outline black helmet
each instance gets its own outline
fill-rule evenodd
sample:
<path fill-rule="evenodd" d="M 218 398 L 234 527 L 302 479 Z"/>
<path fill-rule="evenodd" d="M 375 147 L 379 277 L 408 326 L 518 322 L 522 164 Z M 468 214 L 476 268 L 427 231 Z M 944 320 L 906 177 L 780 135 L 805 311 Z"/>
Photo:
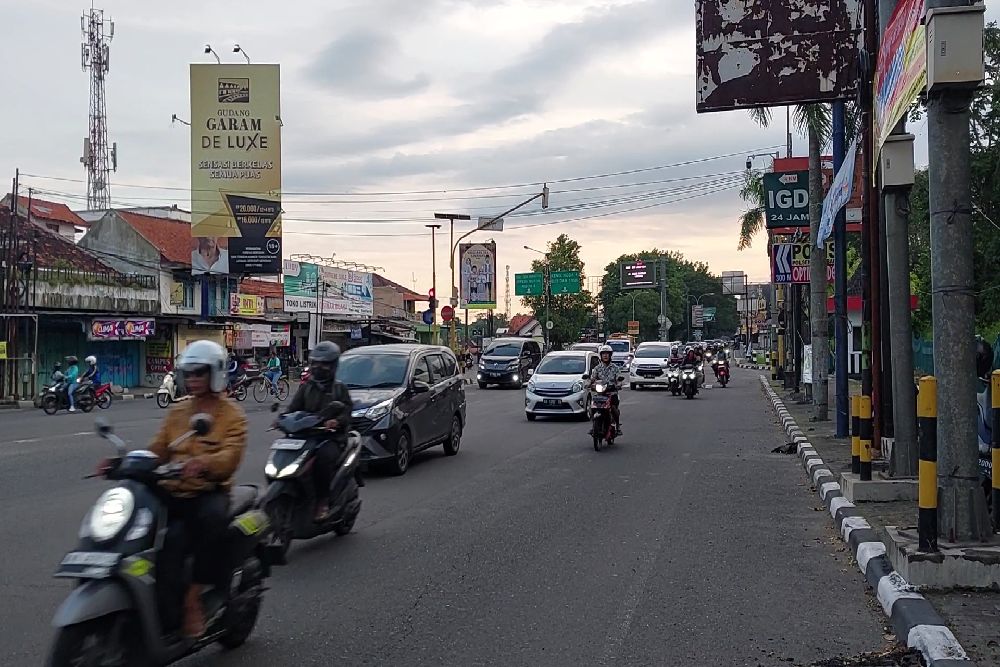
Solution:
<path fill-rule="evenodd" d="M 78 360 L 76 356 L 68 356 L 66 360 L 69 365 L 74 365 L 78 363 Z"/>
<path fill-rule="evenodd" d="M 321 384 L 325 384 L 335 379 L 338 362 L 341 352 L 339 346 L 332 342 L 326 341 L 321 341 L 310 352 L 309 356 L 310 368 L 310 378 Z M 327 373 L 327 366 L 330 368 Z"/>

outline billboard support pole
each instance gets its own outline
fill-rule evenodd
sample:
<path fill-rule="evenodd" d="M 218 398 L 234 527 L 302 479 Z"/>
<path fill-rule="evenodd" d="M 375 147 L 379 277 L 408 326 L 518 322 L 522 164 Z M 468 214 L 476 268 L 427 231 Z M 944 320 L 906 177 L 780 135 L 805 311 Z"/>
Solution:
<path fill-rule="evenodd" d="M 848 353 L 847 275 L 847 251 L 846 212 L 842 209 L 835 218 L 834 229 L 835 332 L 835 372 L 836 394 L 836 437 L 848 437 L 850 421 L 849 408 Z M 846 140 L 845 105 L 843 101 L 833 102 L 833 152 L 835 173 L 839 173 L 844 161 Z"/>

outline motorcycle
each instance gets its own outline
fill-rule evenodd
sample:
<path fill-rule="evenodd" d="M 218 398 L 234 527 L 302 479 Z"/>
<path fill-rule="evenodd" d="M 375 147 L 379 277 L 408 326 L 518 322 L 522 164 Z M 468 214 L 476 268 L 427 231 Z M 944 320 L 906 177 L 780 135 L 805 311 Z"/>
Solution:
<path fill-rule="evenodd" d="M 340 451 L 337 469 L 330 486 L 331 505 L 327 520 L 320 522 L 315 521 L 315 491 L 311 472 L 317 449 L 322 446 L 331 447 L 336 445 L 329 441 L 332 431 L 323 427 L 321 417 L 308 412 L 294 412 L 280 416 L 275 427 L 287 436 L 274 441 L 264 470 L 268 487 L 261 504 L 274 528 L 270 549 L 276 563 L 287 563 L 287 553 L 293 539 L 308 539 L 331 531 L 342 537 L 351 531 L 361 507 L 358 488 L 365 485 L 359 471 L 361 444 L 360 434 L 353 431 L 349 433 L 347 445 Z"/>
<path fill-rule="evenodd" d="M 70 406 L 68 396 L 68 391 L 73 390 L 75 406 L 85 413 L 91 412 L 97 402 L 92 384 L 88 382 L 74 382 L 72 387 L 67 387 L 65 382 L 60 379 L 53 385 L 47 388 L 41 400 L 41 406 L 46 415 L 55 415 L 59 410 L 64 409 L 68 410 Z"/>
<path fill-rule="evenodd" d="M 591 434 L 595 451 L 600 451 L 604 443 L 608 446 L 613 445 L 617 433 L 612 410 L 612 395 L 617 392 L 617 385 L 607 385 L 603 383 L 596 383 L 591 394 L 591 402 L 590 407 L 592 426 Z M 619 375 L 617 382 L 623 381 L 624 377 Z"/>
<path fill-rule="evenodd" d="M 187 400 L 190 396 L 186 394 L 182 394 L 176 379 L 175 371 L 168 371 L 164 376 L 163 380 L 160 387 L 157 391 L 156 398 L 157 405 L 161 408 L 166 408 L 172 403 Z"/>
<path fill-rule="evenodd" d="M 310 374 L 308 365 L 301 370 L 300 375 L 300 382 L 303 383 L 307 382 L 310 378 Z"/>
<path fill-rule="evenodd" d="M 671 364 L 668 368 L 667 372 L 668 384 L 668 388 L 673 396 L 677 396 L 681 393 L 680 378 L 680 367 L 675 364 Z"/>
<path fill-rule="evenodd" d="M 101 409 L 107 409 L 111 407 L 112 401 L 112 383 L 105 383 L 96 387 L 94 393 L 97 407 Z"/>
<path fill-rule="evenodd" d="M 237 486 L 231 491 L 230 521 L 225 540 L 225 550 L 219 556 L 230 568 L 226 585 L 207 587 L 202 595 L 207 626 L 204 636 L 194 639 L 169 634 L 161 625 L 162 600 L 157 596 L 157 560 L 169 522 L 160 481 L 180 478 L 183 463 L 160 465 L 157 457 L 147 450 L 126 451 L 126 445 L 107 424 L 98 423 L 97 433 L 116 447 L 117 455 L 97 475 L 119 483 L 103 493 L 83 521 L 78 548 L 63 557 L 54 577 L 76 579 L 78 584 L 60 606 L 52 622 L 57 631 L 47 664 L 51 667 L 68 667 L 72 665 L 167 665 L 217 642 L 230 649 L 242 645 L 254 629 L 269 568 L 263 546 L 269 530 L 266 514 L 252 508 L 257 498 L 256 486 Z M 206 415 L 194 415 L 190 430 L 170 446 L 210 431 L 211 419 Z"/>
<path fill-rule="evenodd" d="M 687 399 L 693 399 L 698 392 L 698 370 L 694 367 L 690 365 L 682 366 L 681 373 L 681 390 Z"/>
<path fill-rule="evenodd" d="M 715 376 L 721 387 L 725 388 L 729 380 L 730 369 L 728 363 L 717 359 L 713 361 L 713 369 L 715 373 Z"/>
<path fill-rule="evenodd" d="M 248 392 L 248 375 L 243 372 L 229 387 L 227 393 L 229 397 L 241 402 L 247 398 Z"/>

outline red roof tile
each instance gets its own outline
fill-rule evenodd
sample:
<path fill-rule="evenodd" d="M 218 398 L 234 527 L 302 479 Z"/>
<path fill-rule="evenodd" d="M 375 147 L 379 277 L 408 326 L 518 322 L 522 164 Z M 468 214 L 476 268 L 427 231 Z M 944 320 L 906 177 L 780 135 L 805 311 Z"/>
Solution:
<path fill-rule="evenodd" d="M 419 294 L 374 272 L 373 277 L 373 287 L 387 287 L 392 289 L 403 296 L 403 301 L 426 301 L 427 297 Z"/>
<path fill-rule="evenodd" d="M 532 322 L 535 318 L 529 315 L 516 315 L 510 319 L 508 330 L 511 335 L 517 335 L 525 327 Z"/>
<path fill-rule="evenodd" d="M 240 281 L 239 290 L 240 293 L 267 297 L 283 297 L 283 285 L 278 282 L 247 278 Z"/>
<path fill-rule="evenodd" d="M 166 261 L 186 265 L 191 265 L 191 229 L 189 223 L 165 218 L 148 216 L 125 211 L 114 211 L 118 216 L 137 231 L 143 238 L 160 251 L 161 255 Z"/>
<path fill-rule="evenodd" d="M 33 225 L 35 233 L 35 261 L 37 266 L 41 268 L 71 268 L 81 271 L 88 272 L 117 274 L 118 272 L 102 262 L 95 256 L 78 246 L 71 240 L 55 232 Z"/>
<path fill-rule="evenodd" d="M 84 228 L 89 227 L 89 223 L 70 210 L 67 205 L 31 197 L 31 215 L 33 219 L 56 221 L 71 224 L 77 227 Z M 18 196 L 19 208 L 27 209 L 30 197 L 24 196 Z"/>

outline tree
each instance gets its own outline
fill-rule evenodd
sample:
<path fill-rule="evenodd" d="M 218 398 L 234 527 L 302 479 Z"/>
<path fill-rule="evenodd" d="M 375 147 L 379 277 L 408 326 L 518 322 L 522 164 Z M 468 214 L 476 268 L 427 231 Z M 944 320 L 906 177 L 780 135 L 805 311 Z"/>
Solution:
<path fill-rule="evenodd" d="M 690 296 L 695 297 L 708 293 L 714 293 L 702 299 L 701 304 L 718 308 L 715 321 L 706 324 L 705 333 L 709 336 L 731 335 L 739 326 L 734 297 L 721 295 L 721 279 L 711 273 L 705 263 L 687 261 L 681 253 L 654 249 L 623 255 L 606 266 L 599 299 L 604 310 L 606 333 L 624 332 L 627 328 L 627 321 L 632 319 L 632 295 L 635 295 L 635 315 L 640 324 L 640 338 L 644 340 L 657 340 L 659 335 L 657 318 L 660 312 L 659 288 L 622 291 L 619 269 L 622 262 L 633 262 L 642 258 L 647 264 L 654 264 L 662 258 L 666 263 L 667 287 L 666 315 L 673 322 L 668 338 L 681 339 L 687 336 Z"/>
<path fill-rule="evenodd" d="M 564 345 L 578 340 L 582 329 L 586 327 L 591 318 L 593 308 L 591 294 L 583 289 L 579 294 L 552 295 L 550 300 L 549 317 L 555 325 L 549 333 L 550 345 L 555 349 L 561 349 Z M 532 261 L 532 271 L 542 273 L 549 271 L 578 271 L 580 275 L 581 287 L 584 283 L 585 277 L 582 260 L 579 256 L 581 245 L 562 233 L 557 239 L 548 243 L 546 259 Z M 537 320 L 545 324 L 545 296 L 527 296 L 522 298 L 525 305 L 531 309 Z"/>

